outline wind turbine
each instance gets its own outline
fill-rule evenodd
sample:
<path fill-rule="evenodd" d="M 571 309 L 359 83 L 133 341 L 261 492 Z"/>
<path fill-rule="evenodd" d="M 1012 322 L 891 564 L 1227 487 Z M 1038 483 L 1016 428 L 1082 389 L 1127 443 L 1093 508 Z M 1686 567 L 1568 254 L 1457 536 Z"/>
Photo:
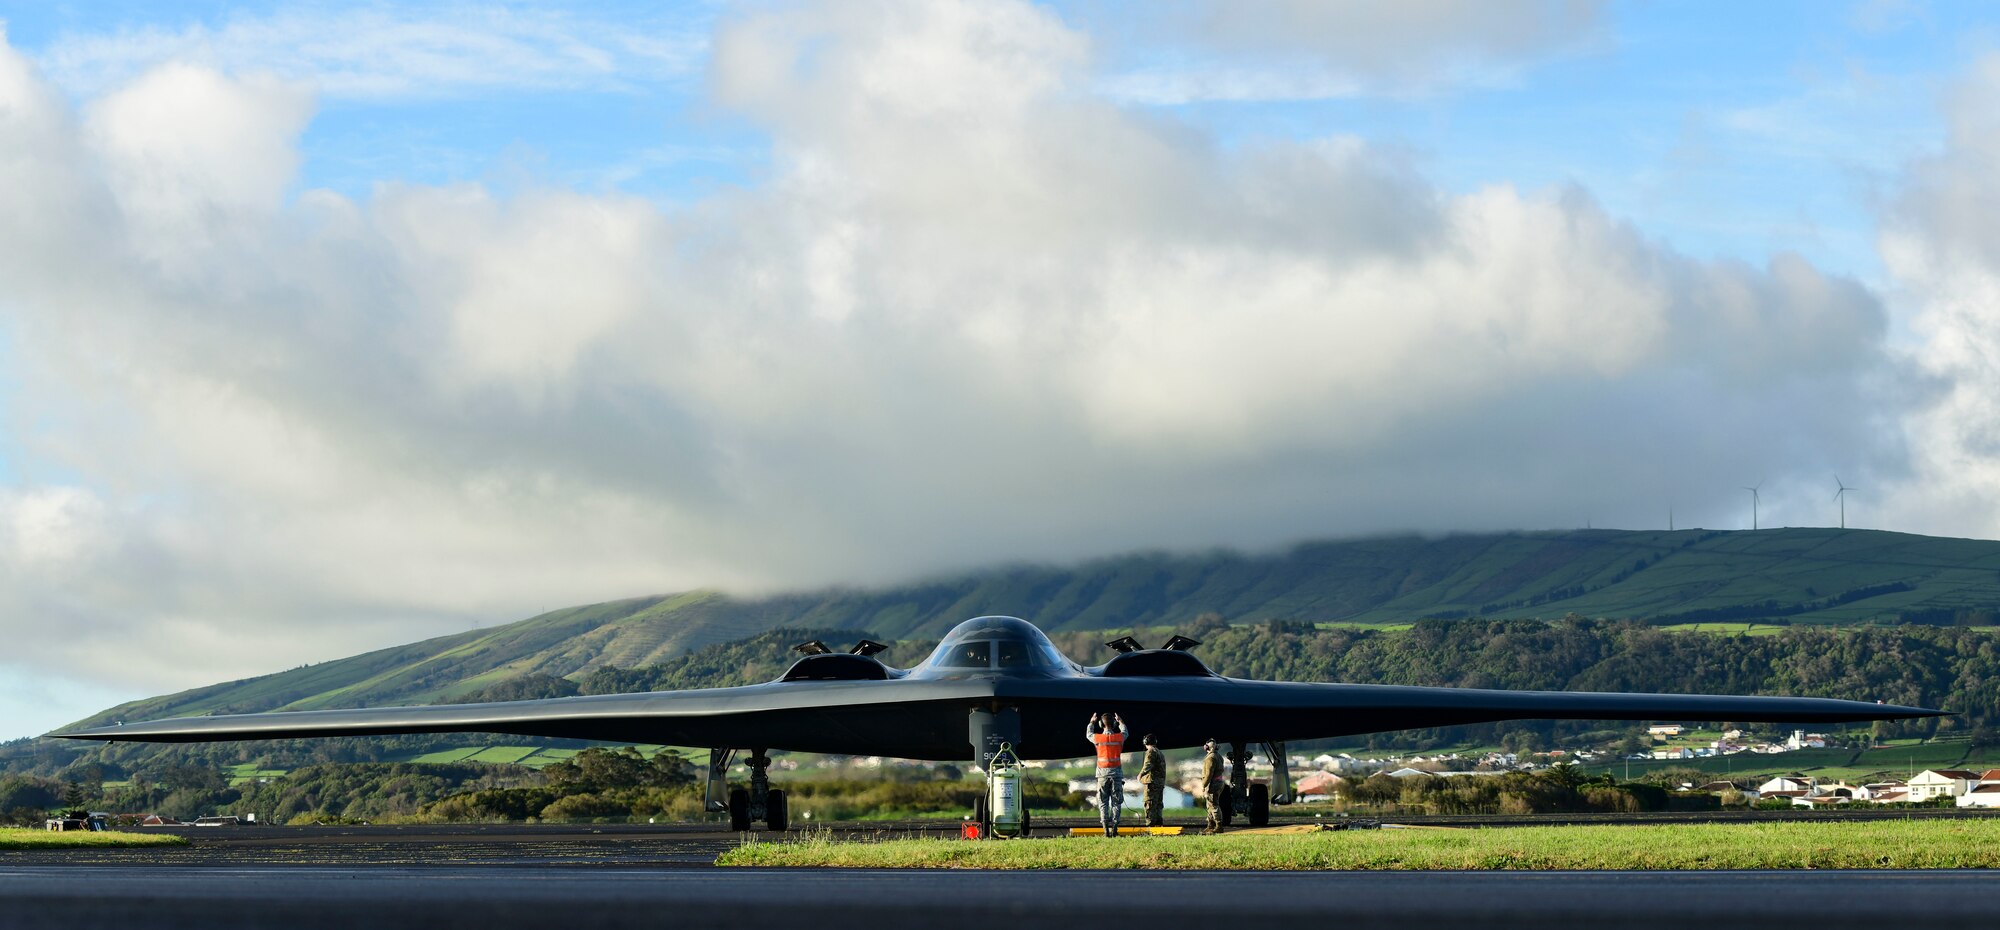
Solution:
<path fill-rule="evenodd" d="M 1759 495 L 1761 483 L 1757 486 L 1744 486 L 1741 488 L 1748 491 L 1752 494 L 1753 502 L 1753 530 L 1758 529 L 1758 508 L 1760 500 Z"/>
<path fill-rule="evenodd" d="M 1845 485 L 1835 474 L 1837 488 L 1838 488 L 1834 499 L 1840 503 L 1840 527 L 1845 529 L 1844 510 L 1844 495 L 1849 491 L 1857 489 Z"/>

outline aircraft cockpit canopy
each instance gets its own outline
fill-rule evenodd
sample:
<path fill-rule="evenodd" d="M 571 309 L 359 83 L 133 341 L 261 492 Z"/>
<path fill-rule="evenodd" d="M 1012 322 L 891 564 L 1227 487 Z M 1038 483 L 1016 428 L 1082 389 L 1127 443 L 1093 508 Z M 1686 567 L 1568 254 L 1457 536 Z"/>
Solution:
<path fill-rule="evenodd" d="M 987 670 L 1033 672 L 1051 672 L 1063 669 L 1074 669 L 1075 665 L 1052 644 L 1041 631 L 1025 621 L 1010 617 L 988 616 L 965 621 L 949 631 L 923 666 L 928 669 L 948 673 L 968 673 Z"/>

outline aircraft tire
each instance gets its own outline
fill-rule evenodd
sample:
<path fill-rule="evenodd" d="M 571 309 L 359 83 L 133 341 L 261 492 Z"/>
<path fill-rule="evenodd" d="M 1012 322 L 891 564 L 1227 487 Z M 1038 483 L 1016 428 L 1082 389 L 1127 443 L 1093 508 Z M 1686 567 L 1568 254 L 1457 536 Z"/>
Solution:
<path fill-rule="evenodd" d="M 1020 830 L 1019 836 L 1023 838 L 1030 836 L 1031 826 L 1031 815 L 1024 802 L 1022 808 Z"/>
<path fill-rule="evenodd" d="M 730 791 L 728 797 L 728 812 L 731 830 L 735 832 L 747 832 L 751 825 L 749 807 L 749 792 L 741 787 Z"/>
<path fill-rule="evenodd" d="M 1248 822 L 1253 827 L 1260 827 L 1267 826 L 1269 822 L 1270 806 L 1269 786 L 1264 784 L 1254 784 L 1249 787 L 1249 802 Z"/>
<path fill-rule="evenodd" d="M 1224 785 L 1214 790 L 1220 791 L 1219 804 L 1219 809 L 1221 825 L 1226 828 L 1232 825 L 1234 818 L 1234 806 L 1233 787 Z"/>
<path fill-rule="evenodd" d="M 788 808 L 785 792 L 781 790 L 771 790 L 767 792 L 766 813 L 766 826 L 769 831 L 782 832 L 788 830 Z"/>
<path fill-rule="evenodd" d="M 991 821 L 988 798 L 983 794 L 975 800 L 974 815 L 974 820 L 978 827 L 979 837 L 983 839 L 991 836 Z"/>

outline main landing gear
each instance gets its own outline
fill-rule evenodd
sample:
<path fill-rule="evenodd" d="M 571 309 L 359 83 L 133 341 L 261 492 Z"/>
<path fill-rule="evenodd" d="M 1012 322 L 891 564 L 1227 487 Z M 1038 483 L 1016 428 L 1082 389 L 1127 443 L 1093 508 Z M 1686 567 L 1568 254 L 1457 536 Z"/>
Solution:
<path fill-rule="evenodd" d="M 786 795 L 783 790 L 770 788 L 768 771 L 771 761 L 764 748 L 752 748 L 745 764 L 750 771 L 750 779 L 748 788 L 727 789 L 725 801 L 724 795 L 728 766 L 737 749 L 713 749 L 711 753 L 707 777 L 706 808 L 712 812 L 727 812 L 731 829 L 738 832 L 748 832 L 755 822 L 762 821 L 770 831 L 785 831 L 789 825 Z"/>
<path fill-rule="evenodd" d="M 1227 755 L 1230 765 L 1229 778 L 1220 812 L 1223 826 L 1227 827 L 1240 818 L 1252 827 L 1266 826 L 1269 822 L 1270 807 L 1273 803 L 1288 804 L 1292 801 L 1288 765 L 1283 742 L 1268 742 L 1261 744 L 1273 766 L 1273 774 L 1269 784 L 1249 782 L 1247 769 L 1251 754 L 1247 743 L 1231 741 Z"/>

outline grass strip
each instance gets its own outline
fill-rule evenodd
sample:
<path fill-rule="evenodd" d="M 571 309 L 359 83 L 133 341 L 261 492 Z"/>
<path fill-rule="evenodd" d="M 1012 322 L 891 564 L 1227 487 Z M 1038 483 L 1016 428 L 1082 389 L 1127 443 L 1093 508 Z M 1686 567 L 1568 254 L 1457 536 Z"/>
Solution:
<path fill-rule="evenodd" d="M 1338 870 L 1661 870 L 1772 869 L 1951 869 L 2000 867 L 2000 820 L 1957 820 L 1527 827 L 1486 829 L 1399 829 L 1268 835 L 1033 839 L 1024 841 L 909 839 L 840 842 L 821 832 L 775 842 L 749 841 L 719 857 L 718 865 L 885 868 Z"/>
<path fill-rule="evenodd" d="M 0 828 L 0 849 L 85 848 L 141 847 L 154 846 L 178 846 L 188 844 L 184 837 L 167 833 L 141 833 L 118 831 L 104 831 L 100 832 L 77 830 L 54 832 L 43 829 L 21 828 Z"/>

